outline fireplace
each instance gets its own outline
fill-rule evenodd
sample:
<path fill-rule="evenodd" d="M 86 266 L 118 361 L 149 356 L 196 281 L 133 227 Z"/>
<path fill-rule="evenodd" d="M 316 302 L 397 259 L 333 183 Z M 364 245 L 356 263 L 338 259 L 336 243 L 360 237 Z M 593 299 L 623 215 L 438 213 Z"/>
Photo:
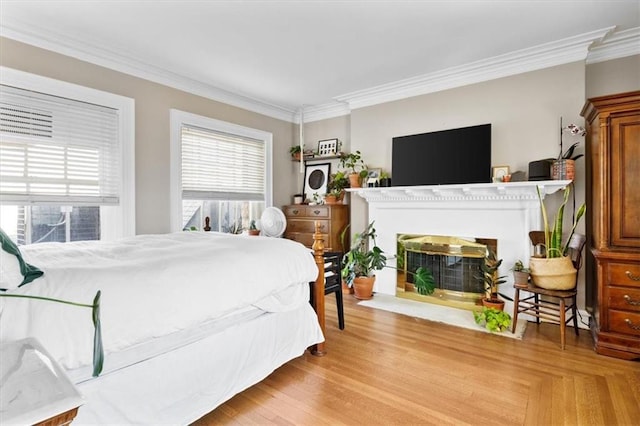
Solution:
<path fill-rule="evenodd" d="M 368 204 L 368 222 L 374 221 L 378 236 L 377 241 L 382 250 L 390 256 L 397 253 L 397 234 L 408 235 L 452 236 L 463 238 L 471 235 L 476 242 L 494 239 L 498 248 L 498 257 L 504 260 L 498 274 L 506 276 L 507 282 L 500 287 L 500 292 L 509 297 L 513 294 L 511 267 L 518 260 L 527 261 L 531 253 L 528 231 L 542 229 L 540 207 L 536 187 L 540 189 L 542 198 L 563 188 L 571 181 L 539 181 L 480 184 L 446 185 L 349 189 L 350 192 L 364 199 Z M 388 268 L 378 272 L 374 292 L 396 296 L 397 282 L 397 272 Z M 352 220 L 352 229 L 362 229 L 366 223 L 358 223 L 355 216 Z M 448 297 L 453 298 L 458 290 L 449 290 Z M 360 201 L 352 198 L 355 207 Z"/>
<path fill-rule="evenodd" d="M 398 265 L 396 287 L 396 296 L 425 302 L 441 304 L 464 308 L 472 308 L 479 304 L 485 293 L 483 281 L 478 279 L 480 266 L 483 262 L 488 248 L 497 253 L 497 239 L 467 238 L 448 236 L 404 234 L 397 234 L 397 259 Z M 432 295 L 421 295 L 414 285 L 414 273 L 419 267 L 426 268 L 434 278 L 436 289 Z"/>

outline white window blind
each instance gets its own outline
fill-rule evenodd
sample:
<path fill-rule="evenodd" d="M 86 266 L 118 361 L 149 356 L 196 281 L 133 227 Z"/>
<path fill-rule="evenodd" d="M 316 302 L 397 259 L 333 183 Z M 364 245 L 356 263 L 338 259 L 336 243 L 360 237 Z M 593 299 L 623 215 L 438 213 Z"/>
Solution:
<path fill-rule="evenodd" d="M 200 128 L 183 124 L 181 131 L 182 161 L 182 198 L 196 200 L 265 200 L 265 166 L 266 151 L 264 141 L 242 136 Z"/>
<path fill-rule="evenodd" d="M 6 204 L 49 204 L 54 203 L 70 205 L 119 205 L 121 184 L 120 161 L 119 120 L 118 111 L 111 108 L 0 84 L 0 200 Z"/>

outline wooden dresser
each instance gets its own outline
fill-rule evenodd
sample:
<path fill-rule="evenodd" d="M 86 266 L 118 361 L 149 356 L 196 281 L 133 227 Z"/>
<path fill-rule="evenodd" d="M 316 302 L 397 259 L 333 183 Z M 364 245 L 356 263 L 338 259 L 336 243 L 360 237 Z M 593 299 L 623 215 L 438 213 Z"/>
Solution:
<path fill-rule="evenodd" d="M 315 221 L 320 221 L 320 229 L 325 239 L 324 242 L 326 251 L 332 251 L 343 252 L 348 250 L 350 242 L 349 236 L 349 232 L 345 233 L 345 247 L 343 248 L 341 242 L 341 234 L 347 226 L 349 222 L 349 206 L 344 204 L 328 205 L 292 205 L 284 206 L 283 210 L 287 220 L 287 226 L 283 237 L 297 241 L 310 248 L 313 243 L 313 235 L 315 231 Z"/>
<path fill-rule="evenodd" d="M 591 314 L 591 327 L 597 353 L 627 359 L 640 358 L 640 91 L 590 99 L 581 113 L 585 117 L 589 132 L 587 148 L 587 233 L 588 237 L 586 305 Z"/>

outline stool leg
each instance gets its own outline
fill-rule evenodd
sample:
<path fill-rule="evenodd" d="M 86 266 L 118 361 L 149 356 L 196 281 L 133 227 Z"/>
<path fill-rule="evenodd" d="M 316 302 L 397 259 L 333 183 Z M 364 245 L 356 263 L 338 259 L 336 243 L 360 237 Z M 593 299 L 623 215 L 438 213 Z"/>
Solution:
<path fill-rule="evenodd" d="M 561 346 L 564 351 L 565 348 L 565 334 L 566 330 L 565 315 L 565 300 L 564 298 L 560 298 L 560 328 L 561 342 Z"/>
<path fill-rule="evenodd" d="M 579 330 L 577 316 L 577 306 L 576 308 L 577 303 L 576 296 L 572 296 L 572 300 L 573 306 L 572 304 L 573 323 L 574 327 L 576 336 L 579 336 Z"/>
<path fill-rule="evenodd" d="M 517 322 L 519 310 L 519 295 L 520 289 L 516 288 L 514 299 L 514 309 L 512 321 L 512 333 L 515 333 Z"/>
<path fill-rule="evenodd" d="M 336 296 L 337 311 L 338 313 L 339 328 L 340 330 L 344 330 L 345 325 L 344 324 L 344 318 L 343 297 L 342 291 L 340 288 L 339 290 L 335 292 Z"/>
<path fill-rule="evenodd" d="M 536 323 L 539 324 L 540 324 L 540 313 L 539 296 L 536 292 L 534 295 L 535 306 L 536 318 Z"/>

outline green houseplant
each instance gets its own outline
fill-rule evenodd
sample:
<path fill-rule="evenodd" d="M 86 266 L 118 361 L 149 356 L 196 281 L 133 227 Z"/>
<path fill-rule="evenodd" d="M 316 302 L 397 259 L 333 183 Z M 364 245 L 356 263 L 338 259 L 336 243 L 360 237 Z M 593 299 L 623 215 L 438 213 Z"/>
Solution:
<path fill-rule="evenodd" d="M 358 150 L 348 154 L 343 154 L 340 159 L 340 164 L 341 168 L 346 169 L 348 173 L 348 177 L 350 181 L 350 186 L 353 188 L 357 188 L 361 187 L 361 180 L 366 177 L 368 173 L 366 165 L 363 160 L 361 152 Z"/>
<path fill-rule="evenodd" d="M 507 330 L 511 323 L 511 316 L 502 310 L 488 307 L 483 307 L 481 311 L 473 311 L 474 319 L 477 324 L 484 327 L 491 332 L 501 332 Z"/>
<path fill-rule="evenodd" d="M 530 257 L 530 273 L 536 285 L 543 288 L 555 290 L 567 290 L 575 287 L 575 277 L 577 272 L 571 260 L 567 255 L 570 241 L 580 220 L 585 213 L 587 207 L 584 203 L 578 208 L 570 231 L 567 238 L 563 241 L 563 232 L 564 210 L 569 198 L 570 189 L 568 185 L 564 190 L 563 202 L 560 206 L 552 223 L 553 229 L 551 227 L 545 205 L 538 186 L 537 192 L 540 203 L 544 226 L 545 244 L 546 257 L 542 258 L 536 257 Z"/>
<path fill-rule="evenodd" d="M 336 173 L 331 175 L 327 187 L 328 192 L 325 196 L 325 204 L 337 204 L 342 203 L 343 198 L 345 193 L 344 189 L 349 186 L 349 181 L 343 171 L 339 171 Z"/>
<path fill-rule="evenodd" d="M 480 274 L 477 278 L 485 284 L 486 297 L 482 299 L 483 306 L 494 308 L 498 310 L 503 310 L 505 302 L 499 298 L 498 291 L 498 286 L 506 282 L 505 276 L 498 276 L 498 270 L 502 263 L 502 259 L 497 259 L 496 253 L 491 249 L 487 247 L 486 255 L 483 262 L 479 265 Z"/>
<path fill-rule="evenodd" d="M 301 159 L 301 155 L 302 149 L 300 145 L 297 145 L 290 147 L 289 152 L 292 158 L 296 160 L 300 160 Z"/>
<path fill-rule="evenodd" d="M 529 268 L 525 268 L 523 263 L 521 260 L 517 260 L 514 264 L 513 268 L 512 268 L 514 276 L 514 286 L 524 288 L 526 288 L 529 280 L 530 272 Z"/>
<path fill-rule="evenodd" d="M 253 236 L 257 236 L 260 235 L 260 231 L 257 227 L 256 222 L 255 220 L 251 220 L 250 225 L 248 231 L 249 235 Z"/>
<path fill-rule="evenodd" d="M 346 252 L 343 258 L 343 268 L 341 274 L 343 279 L 349 287 L 353 286 L 354 290 L 354 296 L 359 299 L 370 299 L 372 296 L 372 291 L 375 280 L 375 271 L 388 267 L 396 269 L 387 265 L 387 258 L 381 249 L 377 246 L 376 239 L 376 231 L 374 227 L 374 222 L 371 222 L 362 233 L 355 233 L 350 250 Z M 414 272 L 415 278 L 416 286 L 422 294 L 430 294 L 435 290 L 434 281 L 430 271 L 425 268 L 421 267 Z M 347 227 L 343 233 L 347 232 Z"/>

